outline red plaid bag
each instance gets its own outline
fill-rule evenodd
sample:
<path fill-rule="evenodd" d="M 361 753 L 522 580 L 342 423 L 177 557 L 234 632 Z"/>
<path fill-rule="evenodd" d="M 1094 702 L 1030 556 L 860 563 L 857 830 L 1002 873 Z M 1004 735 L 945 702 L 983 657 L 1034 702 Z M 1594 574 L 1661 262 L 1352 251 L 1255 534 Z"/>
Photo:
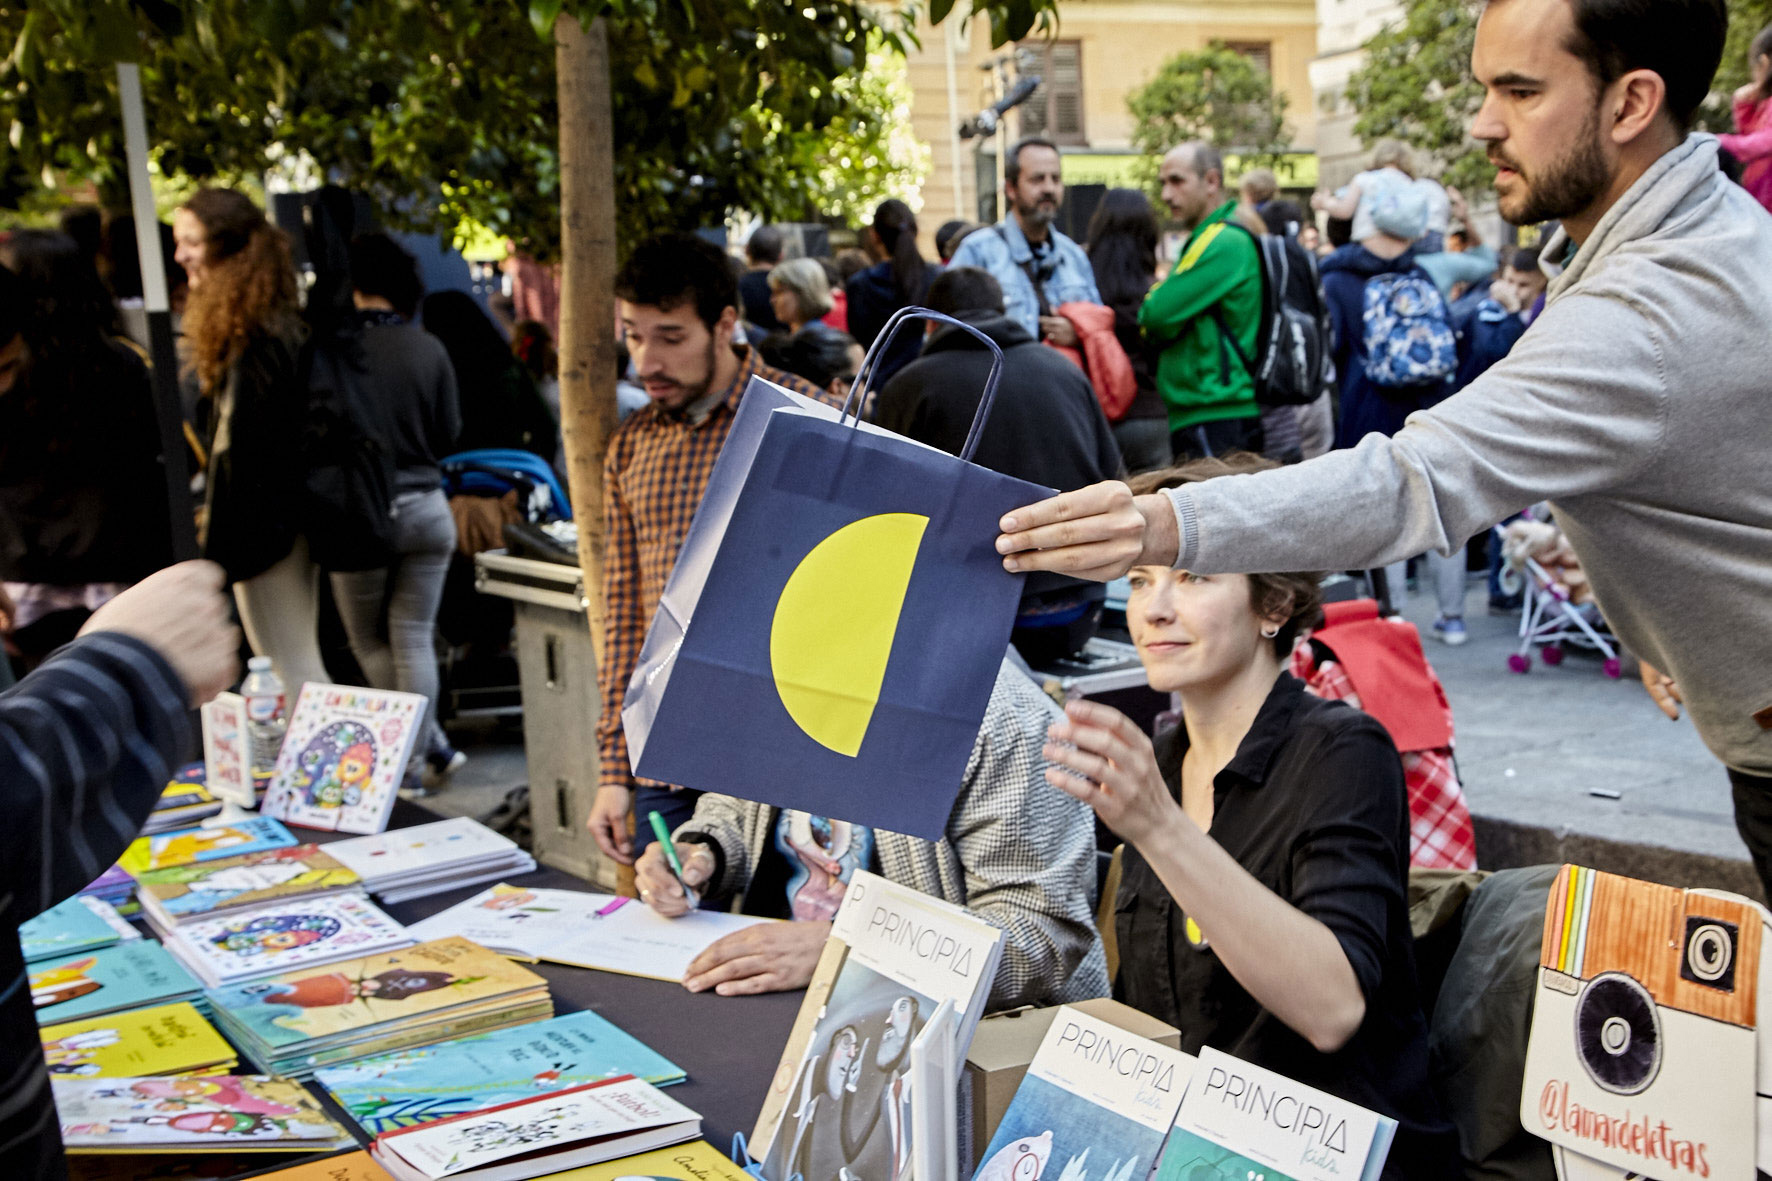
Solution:
<path fill-rule="evenodd" d="M 1474 871 L 1476 867 L 1475 843 L 1471 818 L 1453 762 L 1451 746 L 1400 752 L 1410 804 L 1411 866 Z M 1359 695 L 1341 662 L 1328 658 L 1319 663 L 1311 642 L 1300 643 L 1294 651 L 1290 670 L 1314 695 L 1364 709 Z M 1440 705 L 1445 711 L 1446 731 L 1451 732 L 1451 714 L 1430 666 L 1426 674 L 1432 678 Z"/>

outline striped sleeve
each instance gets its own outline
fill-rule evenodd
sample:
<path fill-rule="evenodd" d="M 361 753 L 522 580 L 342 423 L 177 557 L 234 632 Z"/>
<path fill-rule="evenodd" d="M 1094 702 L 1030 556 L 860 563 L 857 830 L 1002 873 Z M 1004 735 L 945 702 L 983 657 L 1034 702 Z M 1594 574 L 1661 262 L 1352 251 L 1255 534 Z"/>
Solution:
<path fill-rule="evenodd" d="M 168 664 L 145 644 L 117 633 L 100 632 L 69 644 L 11 690 L 0 694 L 0 823 L 10 838 L 0 876 L 0 906 L 13 927 L 78 891 L 111 865 L 133 839 L 193 737 L 185 687 Z M 24 966 L 16 940 L 0 945 L 0 1139 L 0 1159 L 12 1168 L 6 1175 L 58 1181 L 65 1167 Z"/>
<path fill-rule="evenodd" d="M 147 645 L 118 633 L 94 633 L 68 645 L 0 699 L 0 823 L 17 838 L 0 874 L 9 913 L 20 922 L 72 895 L 108 868 L 136 835 L 176 763 L 194 744 L 185 688 L 171 667 Z"/>

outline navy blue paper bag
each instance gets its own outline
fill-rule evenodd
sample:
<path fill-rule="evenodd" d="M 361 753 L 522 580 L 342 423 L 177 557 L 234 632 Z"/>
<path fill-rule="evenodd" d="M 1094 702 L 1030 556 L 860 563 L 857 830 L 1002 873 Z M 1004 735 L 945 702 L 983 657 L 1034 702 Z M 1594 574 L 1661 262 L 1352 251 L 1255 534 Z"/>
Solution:
<path fill-rule="evenodd" d="M 936 840 L 943 834 L 1007 647 L 1023 579 L 1005 571 L 993 547 L 1001 515 L 1052 493 L 854 419 L 760 379 L 752 379 L 665 591 L 624 701 L 623 719 L 636 775 Z M 994 366 L 965 453 L 970 454 L 995 392 L 998 369 Z M 908 308 L 892 324 L 920 316 L 948 319 Z"/>

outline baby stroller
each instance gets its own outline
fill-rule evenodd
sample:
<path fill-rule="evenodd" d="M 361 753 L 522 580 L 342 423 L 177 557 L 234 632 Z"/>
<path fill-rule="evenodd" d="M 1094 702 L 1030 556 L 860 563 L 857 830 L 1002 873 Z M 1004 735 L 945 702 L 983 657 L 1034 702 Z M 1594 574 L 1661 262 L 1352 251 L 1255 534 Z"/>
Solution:
<path fill-rule="evenodd" d="M 1502 550 L 1501 590 L 1508 595 L 1521 594 L 1522 604 L 1518 650 L 1508 657 L 1508 667 L 1517 674 L 1531 671 L 1531 649 L 1538 645 L 1540 658 L 1548 666 L 1561 665 L 1569 645 L 1600 652 L 1605 675 L 1615 680 L 1622 676 L 1622 663 L 1617 646 L 1591 597 L 1575 556 L 1555 524 L 1527 517 L 1495 528 Z"/>
<path fill-rule="evenodd" d="M 570 518 L 571 510 L 565 490 L 549 463 L 528 450 L 479 449 L 452 454 L 440 461 L 444 490 L 457 521 L 459 542 L 448 571 L 437 626 L 442 691 L 438 705 L 440 719 L 520 717 L 521 701 L 516 662 L 511 647 L 514 608 L 510 600 L 476 591 L 473 552 L 503 545 L 503 524 L 545 525 Z"/>

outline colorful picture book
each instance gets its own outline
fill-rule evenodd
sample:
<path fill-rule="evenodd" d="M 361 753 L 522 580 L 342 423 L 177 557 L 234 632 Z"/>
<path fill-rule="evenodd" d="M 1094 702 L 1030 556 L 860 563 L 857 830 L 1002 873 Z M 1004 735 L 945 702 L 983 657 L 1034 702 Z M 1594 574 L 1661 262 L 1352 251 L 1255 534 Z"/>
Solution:
<path fill-rule="evenodd" d="M 48 1070 L 54 1076 L 83 1077 L 132 1077 L 231 1071 L 235 1064 L 235 1051 L 190 1003 L 182 1003 L 132 1010 L 43 1027 L 39 1033 Z"/>
<path fill-rule="evenodd" d="M 147 919 L 162 931 L 205 918 L 299 898 L 306 899 L 362 889 L 359 876 L 316 845 L 304 844 L 145 872 L 138 883 L 138 896 Z"/>
<path fill-rule="evenodd" d="M 1208 1047 L 1202 1049 L 1164 1151 L 1155 1181 L 1192 1181 L 1196 1177 L 1262 1175 L 1269 1181 L 1375 1181 L 1382 1171 L 1396 1128 L 1395 1120 Z"/>
<path fill-rule="evenodd" d="M 545 1092 L 631 1074 L 659 1087 L 685 1080 L 683 1070 L 597 1014 L 585 1011 L 495 1033 L 382 1056 L 316 1072 L 315 1078 L 353 1119 L 371 1135 L 483 1109 Z"/>
<path fill-rule="evenodd" d="M 415 694 L 309 682 L 301 687 L 262 807 L 264 813 L 304 827 L 356 833 L 381 833 L 386 827 L 426 705 L 426 699 Z"/>
<path fill-rule="evenodd" d="M 771 919 L 698 910 L 674 919 L 661 916 L 638 900 L 612 895 L 556 889 L 538 889 L 500 884 L 412 926 L 414 938 L 425 939 L 459 935 L 507 955 L 679 982 L 693 958 L 725 935 Z"/>
<path fill-rule="evenodd" d="M 409 946 L 414 942 L 403 927 L 362 896 L 349 894 L 295 900 L 188 923 L 166 934 L 165 948 L 212 988 L 315 965 L 326 964 Z"/>
<path fill-rule="evenodd" d="M 217 797 L 250 809 L 257 804 L 258 792 L 255 781 L 249 730 L 244 698 L 236 693 L 224 692 L 203 706 L 200 711 L 206 784 Z"/>
<path fill-rule="evenodd" d="M 89 1153 L 222 1152 L 257 1151 L 299 1152 L 351 1146 L 354 1142 L 345 1130 L 324 1115 L 315 1098 L 295 1082 L 258 1076 L 218 1076 L 185 1078 L 55 1078 L 54 1097 L 63 1140 L 69 1154 Z"/>
<path fill-rule="evenodd" d="M 585 1166 L 549 1175 L 547 1181 L 632 1181 L 639 1178 L 648 1181 L 755 1181 L 754 1177 L 705 1140 L 694 1140 L 670 1147 L 626 1157 L 600 1164 Z"/>
<path fill-rule="evenodd" d="M 201 984 L 159 944 L 148 940 L 119 943 L 92 953 L 41 960 L 29 967 L 29 985 L 39 1025 L 49 1025 L 151 1005 L 190 1001 L 204 1009 Z"/>
<path fill-rule="evenodd" d="M 369 1153 L 399 1181 L 430 1181 L 447 1176 L 468 1180 L 497 1177 L 504 1181 L 541 1176 L 563 1169 L 602 1162 L 693 1139 L 700 1134 L 700 1116 L 643 1081 L 629 1077 L 592 1083 L 524 1099 L 478 1112 L 378 1135 L 371 1145 Z"/>
<path fill-rule="evenodd" d="M 137 838 L 118 861 L 119 866 L 133 877 L 152 870 L 231 857 L 262 850 L 287 847 L 298 843 L 284 825 L 272 817 L 251 817 L 235 822 L 207 827 L 193 827 Z"/>
<path fill-rule="evenodd" d="M 20 925 L 18 931 L 21 950 L 27 964 L 55 956 L 66 956 L 97 950 L 120 942 L 137 940 L 141 935 L 108 903 L 89 895 L 76 895 Z"/>
<path fill-rule="evenodd" d="M 224 802 L 209 791 L 205 783 L 204 764 L 196 763 L 181 768 L 170 781 L 143 825 L 142 832 L 150 834 L 191 826 L 222 811 Z"/>
<path fill-rule="evenodd" d="M 331 843 L 326 852 L 361 876 L 364 887 L 390 904 L 532 871 L 536 862 L 513 841 L 471 818 L 459 817 Z"/>
<path fill-rule="evenodd" d="M 1067 1006 L 1058 1011 L 982 1158 L 974 1181 L 1040 1176 L 1139 1181 L 1150 1175 L 1172 1126 L 1192 1074 L 1195 1059 Z"/>
<path fill-rule="evenodd" d="M 902 1111 L 913 1042 L 943 1000 L 953 1004 L 957 1047 L 967 1046 L 988 998 L 1002 952 L 1002 930 L 963 909 L 865 871 L 855 871 L 833 922 L 833 927 L 759 1115 L 750 1148 L 769 1178 L 835 1176 L 846 1169 L 858 1176 L 897 1176 L 893 1162 L 909 1160 L 914 1147 Z M 841 1130 L 846 1117 L 869 1129 L 861 1135 Z"/>
<path fill-rule="evenodd" d="M 444 939 L 373 956 L 285 973 L 208 993 L 217 1023 L 261 1070 L 291 1077 L 304 1077 L 321 1067 L 543 1019 L 553 1014 L 545 979 L 497 954 L 464 939 Z"/>

